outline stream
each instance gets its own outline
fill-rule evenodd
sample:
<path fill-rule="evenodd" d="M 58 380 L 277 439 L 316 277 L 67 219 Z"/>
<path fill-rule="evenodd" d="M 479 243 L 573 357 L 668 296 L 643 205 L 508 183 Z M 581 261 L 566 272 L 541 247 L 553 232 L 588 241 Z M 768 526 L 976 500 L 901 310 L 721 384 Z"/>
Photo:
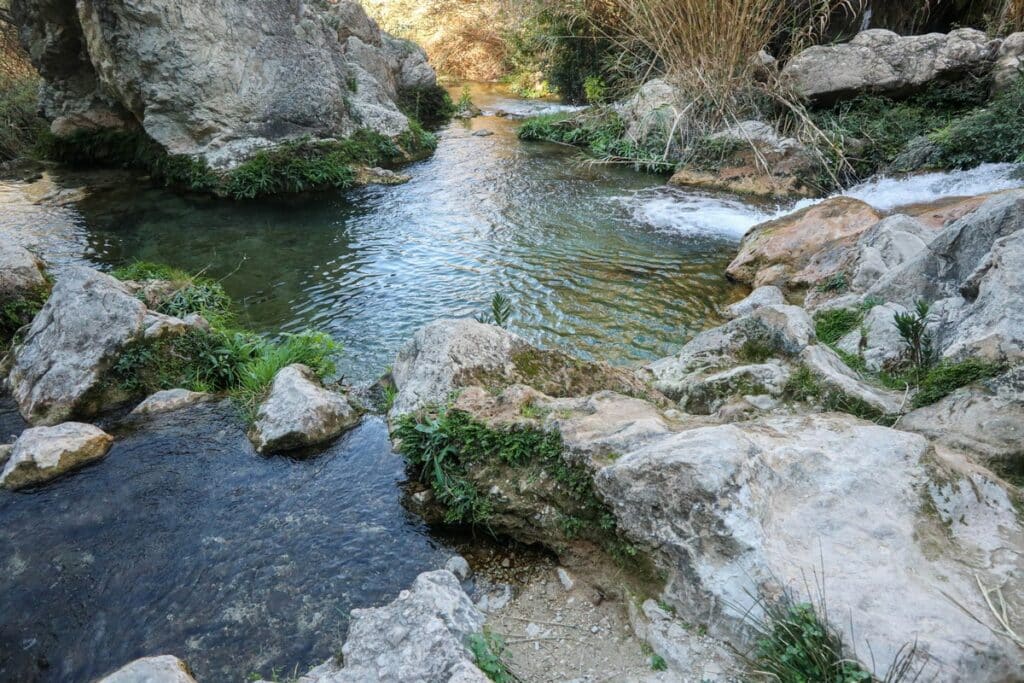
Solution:
<path fill-rule="evenodd" d="M 340 370 L 349 382 L 369 382 L 384 373 L 400 347 L 418 327 L 436 318 L 466 316 L 484 310 L 493 292 L 505 292 L 516 308 L 510 328 L 535 343 L 619 364 L 637 364 L 669 354 L 699 331 L 723 322 L 722 309 L 745 292 L 723 276 L 742 235 L 753 225 L 793 209 L 666 187 L 663 178 L 586 162 L 570 147 L 517 141 L 515 119 L 493 116 L 499 110 L 519 115 L 559 109 L 555 104 L 514 100 L 491 86 L 473 86 L 473 100 L 489 115 L 445 127 L 436 155 L 402 170 L 413 178 L 403 185 L 245 204 L 174 195 L 131 173 L 51 171 L 30 182 L 0 181 L 0 235 L 40 251 L 57 267 L 77 262 L 105 269 L 143 258 L 221 279 L 240 307 L 240 323 L 268 335 L 322 328 L 345 345 Z M 391 450 L 384 421 L 372 417 L 312 460 L 256 457 L 231 407 L 216 403 L 178 414 L 112 425 L 117 441 L 105 461 L 29 493 L 0 493 L 0 681 L 89 681 L 137 657 L 171 652 L 189 661 L 200 681 L 242 681 L 249 673 L 289 676 L 335 654 L 343 641 L 350 609 L 389 602 L 421 572 L 439 567 L 454 550 L 401 507 L 402 462 Z M 881 208 L 1024 185 L 1013 166 L 992 164 L 969 172 L 877 180 L 846 192 Z M 0 444 L 25 428 L 8 396 L 0 396 Z"/>

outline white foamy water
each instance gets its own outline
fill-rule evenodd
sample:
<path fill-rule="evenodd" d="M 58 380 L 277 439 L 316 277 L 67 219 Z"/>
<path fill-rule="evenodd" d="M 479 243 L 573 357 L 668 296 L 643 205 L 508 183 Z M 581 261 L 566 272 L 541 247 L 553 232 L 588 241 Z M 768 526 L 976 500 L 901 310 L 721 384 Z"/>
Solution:
<path fill-rule="evenodd" d="M 690 236 L 714 237 L 739 241 L 754 225 L 824 201 L 820 199 L 804 200 L 770 209 L 734 198 L 710 195 L 694 190 L 666 186 L 652 191 L 645 191 L 623 199 L 635 220 L 659 230 L 667 230 Z M 1024 168 L 1017 164 L 986 164 L 970 170 L 938 172 L 895 178 L 881 176 L 832 196 L 847 196 L 859 199 L 882 211 L 891 211 L 902 206 L 931 202 L 949 197 L 968 196 L 1024 187 Z"/>

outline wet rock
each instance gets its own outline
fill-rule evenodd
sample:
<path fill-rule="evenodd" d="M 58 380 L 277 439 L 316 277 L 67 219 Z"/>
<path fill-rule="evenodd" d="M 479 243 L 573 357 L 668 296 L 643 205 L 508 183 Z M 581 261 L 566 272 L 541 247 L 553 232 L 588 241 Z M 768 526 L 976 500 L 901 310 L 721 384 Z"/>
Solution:
<path fill-rule="evenodd" d="M 0 243 L 0 302 L 21 298 L 45 288 L 47 283 L 44 273 L 44 264 L 30 252 L 5 238 Z"/>
<path fill-rule="evenodd" d="M 364 167 L 357 170 L 357 180 L 359 184 L 366 185 L 374 184 L 387 186 L 400 185 L 410 181 L 411 176 L 386 169 L 374 167 Z"/>
<path fill-rule="evenodd" d="M 33 424 L 56 424 L 77 416 L 90 416 L 105 406 L 92 395 L 99 389 L 104 374 L 128 345 L 147 336 L 177 333 L 190 327 L 183 321 L 153 313 L 122 283 L 109 276 L 84 267 L 70 267 L 62 271 L 47 302 L 33 322 L 23 342 L 17 349 L 8 382 L 23 416 Z"/>
<path fill-rule="evenodd" d="M 994 466 L 1001 472 L 1024 472 L 1024 367 L 1018 367 L 999 376 L 961 389 L 934 404 L 911 412 L 900 421 L 899 428 L 921 434 L 950 448 L 967 452 L 986 465 Z"/>
<path fill-rule="evenodd" d="M 1011 34 L 1004 39 L 998 52 L 993 70 L 993 88 L 995 92 L 1000 92 L 1008 89 L 1024 75 L 1024 31 Z"/>
<path fill-rule="evenodd" d="M 176 411 L 211 399 L 212 395 L 201 392 L 194 392 L 181 388 L 157 392 L 146 399 L 132 410 L 132 414 L 142 416 Z"/>
<path fill-rule="evenodd" d="M 475 137 L 488 137 L 494 135 L 493 131 L 485 129 L 475 131 L 472 135 Z"/>
<path fill-rule="evenodd" d="M 764 286 L 756 289 L 748 296 L 744 299 L 729 306 L 726 311 L 728 316 L 733 319 L 743 317 L 762 307 L 770 305 L 783 305 L 786 303 L 782 292 L 778 287 L 772 286 Z"/>
<path fill-rule="evenodd" d="M 622 531 L 635 543 L 654 551 L 670 574 L 665 599 L 682 614 L 706 615 L 713 633 L 741 645 L 749 634 L 741 623 L 754 595 L 777 599 L 785 588 L 806 600 L 806 577 L 820 571 L 827 585 L 829 618 L 851 645 L 870 644 L 876 662 L 887 667 L 903 643 L 916 642 L 941 680 L 1012 681 L 1020 659 L 1014 645 L 968 615 L 988 613 L 976 582 L 1002 586 L 1011 611 L 1024 605 L 1021 564 L 1024 536 L 1007 495 L 992 485 L 977 489 L 956 475 L 932 479 L 925 461 L 930 445 L 920 436 L 872 425 L 848 416 L 822 415 L 808 417 L 787 417 L 684 431 L 628 454 L 601 470 L 595 480 L 600 494 L 613 508 Z M 931 492 L 942 517 L 963 525 L 951 535 L 942 518 L 931 517 L 921 498 L 922 487 Z"/>
<path fill-rule="evenodd" d="M 39 427 L 24 431 L 15 443 L 0 477 L 0 481 L 6 488 L 15 489 L 46 482 L 105 456 L 113 443 L 114 438 L 94 426 L 78 423 L 66 423 L 53 427 Z"/>
<path fill-rule="evenodd" d="M 793 57 L 783 69 L 782 76 L 802 95 L 814 101 L 830 102 L 855 96 L 861 93 L 875 93 L 897 95 L 909 94 L 939 79 L 950 80 L 970 74 L 983 74 L 991 70 L 1001 41 L 991 39 L 983 32 L 972 29 L 959 29 L 946 34 L 937 33 L 915 36 L 901 36 L 888 30 L 874 29 L 861 32 L 850 43 L 814 46 Z"/>
<path fill-rule="evenodd" d="M 774 285 L 784 288 L 806 288 L 820 283 L 839 272 L 843 250 L 856 242 L 862 234 L 881 220 L 882 216 L 866 203 L 847 197 L 836 197 L 784 217 L 755 227 L 743 238 L 739 253 L 726 270 L 729 277 L 756 287 Z"/>
<path fill-rule="evenodd" d="M 308 447 L 324 443 L 338 436 L 358 423 L 360 416 L 343 395 L 325 389 L 309 367 L 296 364 L 282 369 L 275 378 L 267 398 L 260 407 L 250 435 L 253 443 L 259 453 L 277 452 Z"/>
<path fill-rule="evenodd" d="M 196 683 L 187 664 L 176 657 L 168 655 L 138 659 L 113 673 L 102 678 L 98 683 Z"/>
<path fill-rule="evenodd" d="M 436 78 L 420 48 L 382 33 L 356 2 L 315 3 L 266 1 L 205 3 L 199 0 L 179 0 L 141 9 L 131 2 L 84 0 L 77 5 L 59 0 L 15 0 L 11 8 L 29 52 L 45 83 L 42 105 L 58 136 L 94 130 L 142 130 L 170 153 L 202 158 L 213 168 L 232 168 L 260 150 L 300 136 L 322 139 L 346 137 L 364 127 L 392 137 L 408 130 L 408 120 L 397 105 L 400 89 L 436 86 Z"/>
<path fill-rule="evenodd" d="M 874 372 L 879 372 L 892 366 L 904 357 L 907 347 L 895 323 L 895 315 L 908 313 L 907 309 L 897 304 L 884 304 L 872 308 L 866 315 L 862 324 L 839 341 L 837 347 L 844 352 L 862 357 L 867 368 Z"/>
<path fill-rule="evenodd" d="M 399 351 L 393 367 L 392 377 L 399 392 L 389 415 L 395 417 L 428 407 L 444 405 L 457 389 L 475 385 L 500 389 L 515 384 L 525 384 L 554 397 L 583 396 L 604 389 L 630 394 L 645 395 L 651 393 L 645 383 L 628 371 L 605 364 L 584 362 L 561 352 L 538 349 L 519 337 L 501 328 L 467 319 L 450 319 L 432 322 L 415 333 L 412 340 Z"/>
<path fill-rule="evenodd" d="M 466 643 L 469 638 L 483 629 L 484 617 L 463 591 L 456 577 L 446 570 L 420 574 L 410 590 L 404 591 L 389 605 L 377 608 L 353 610 L 347 639 L 342 649 L 343 667 L 331 660 L 299 679 L 299 683 L 362 683 L 368 681 L 383 683 L 404 683 L 409 680 L 427 683 L 449 683 L 454 680 L 469 683 L 486 683 L 487 679 L 474 664 Z"/>

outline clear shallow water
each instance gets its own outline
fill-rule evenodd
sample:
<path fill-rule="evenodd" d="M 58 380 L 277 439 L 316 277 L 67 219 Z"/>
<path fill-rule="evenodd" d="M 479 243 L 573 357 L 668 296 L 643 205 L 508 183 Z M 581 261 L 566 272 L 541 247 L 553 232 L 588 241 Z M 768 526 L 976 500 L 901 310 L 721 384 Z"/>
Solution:
<path fill-rule="evenodd" d="M 0 681 L 89 681 L 140 656 L 171 652 L 188 660 L 201 681 L 242 681 L 250 672 L 300 672 L 336 653 L 343 641 L 350 609 L 389 602 L 421 572 L 440 567 L 451 552 L 429 535 L 424 525 L 401 507 L 399 483 L 405 478 L 401 460 L 392 454 L 384 422 L 371 417 L 313 461 L 255 457 L 231 408 L 210 406 L 149 420 L 142 430 L 116 429 L 117 440 L 106 460 L 30 493 L 0 493 Z M 13 426 L 9 403 L 0 400 L 0 428 Z"/>

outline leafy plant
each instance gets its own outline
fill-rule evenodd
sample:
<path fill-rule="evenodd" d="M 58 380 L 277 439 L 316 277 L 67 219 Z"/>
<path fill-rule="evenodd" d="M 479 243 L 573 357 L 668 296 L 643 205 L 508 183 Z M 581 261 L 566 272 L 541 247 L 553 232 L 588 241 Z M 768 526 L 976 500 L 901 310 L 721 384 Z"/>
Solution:
<path fill-rule="evenodd" d="M 1002 365 L 977 359 L 968 359 L 958 363 L 942 362 L 929 369 L 920 381 L 919 390 L 914 399 L 914 407 L 921 407 L 933 404 L 957 390 L 972 383 L 993 377 L 1001 373 L 1005 369 Z"/>
<path fill-rule="evenodd" d="M 455 105 L 456 112 L 463 113 L 471 111 L 474 107 L 470 89 L 468 85 L 464 85 L 461 91 L 459 100 Z"/>
<path fill-rule="evenodd" d="M 498 291 L 492 297 L 490 304 L 490 310 L 485 313 L 478 314 L 474 317 L 477 321 L 486 324 L 492 324 L 502 327 L 506 327 L 512 316 L 513 311 L 513 307 L 510 299 Z"/>
<path fill-rule="evenodd" d="M 914 370 L 924 373 L 934 362 L 935 352 L 933 346 L 933 338 L 928 329 L 928 319 L 930 312 L 930 303 L 920 299 L 916 304 L 914 311 L 906 313 L 895 313 L 894 322 L 906 348 L 907 361 Z"/>
<path fill-rule="evenodd" d="M 651 669 L 654 671 L 666 671 L 668 667 L 666 660 L 661 656 L 657 654 L 651 655 L 650 661 Z"/>
<path fill-rule="evenodd" d="M 517 680 L 503 660 L 506 650 L 505 644 L 500 637 L 486 629 L 481 633 L 475 633 L 470 636 L 467 643 L 476 665 L 490 680 L 496 683 L 513 683 Z"/>
<path fill-rule="evenodd" d="M 603 104 L 606 96 L 607 88 L 602 78 L 596 75 L 591 75 L 586 78 L 583 83 L 583 90 L 587 103 L 592 104 Z"/>

